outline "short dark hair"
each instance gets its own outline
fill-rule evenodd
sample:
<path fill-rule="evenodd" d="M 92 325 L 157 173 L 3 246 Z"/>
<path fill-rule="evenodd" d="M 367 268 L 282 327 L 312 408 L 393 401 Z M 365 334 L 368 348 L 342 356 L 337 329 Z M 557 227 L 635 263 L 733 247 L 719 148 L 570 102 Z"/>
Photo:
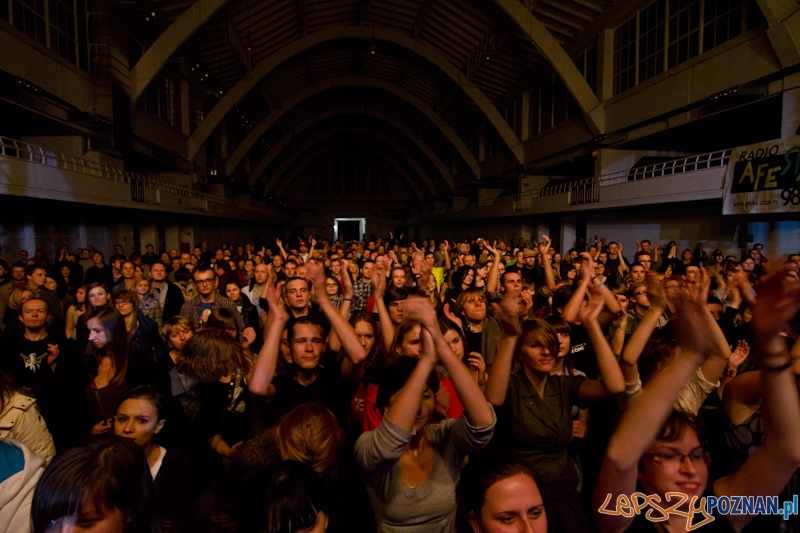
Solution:
<path fill-rule="evenodd" d="M 295 328 L 297 325 L 304 324 L 315 326 L 320 328 L 324 339 L 325 337 L 325 326 L 315 319 L 307 317 L 300 317 L 294 320 L 290 320 L 287 326 L 287 341 L 291 343 L 294 337 L 295 333 Z M 301 277 L 296 279 L 302 279 Z"/>
<path fill-rule="evenodd" d="M 212 272 L 216 280 L 217 276 L 216 269 L 211 266 L 210 264 L 206 263 L 199 263 L 193 270 L 191 274 L 192 279 L 194 279 L 198 273 L 205 272 Z M 177 274 L 177 269 L 176 272 Z"/>
<path fill-rule="evenodd" d="M 42 264 L 36 263 L 35 264 L 31 264 L 26 266 L 25 269 L 26 276 L 31 276 L 37 270 L 47 270 Z"/>
<path fill-rule="evenodd" d="M 242 531 L 261 531 L 269 533 L 275 533 L 287 531 L 299 531 L 316 525 L 319 512 L 329 513 L 329 498 L 321 478 L 311 467 L 298 461 L 288 460 L 274 465 L 257 478 L 255 485 L 244 507 Z"/>
<path fill-rule="evenodd" d="M 380 380 L 376 402 L 376 406 L 380 409 L 389 406 L 390 398 L 405 386 L 414 369 L 419 361 L 418 357 L 400 356 L 397 359 L 386 367 Z M 428 387 L 436 394 L 439 389 L 439 381 L 435 370 L 430 373 L 428 380 Z"/>

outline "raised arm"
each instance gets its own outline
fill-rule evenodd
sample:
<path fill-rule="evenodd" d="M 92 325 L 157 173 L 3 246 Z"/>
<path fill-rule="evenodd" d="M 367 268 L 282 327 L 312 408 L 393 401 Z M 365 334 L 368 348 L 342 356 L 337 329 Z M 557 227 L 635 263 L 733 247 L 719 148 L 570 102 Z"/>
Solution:
<path fill-rule="evenodd" d="M 598 318 L 604 306 L 603 298 L 596 289 L 592 286 L 588 304 L 579 312 L 582 324 L 588 335 L 596 355 L 600 380 L 585 380 L 579 390 L 579 395 L 582 401 L 589 402 L 599 400 L 611 394 L 617 394 L 625 391 L 625 380 L 619 365 L 603 332 Z"/>
<path fill-rule="evenodd" d="M 667 302 L 664 285 L 657 275 L 650 273 L 648 277 L 648 290 L 650 301 L 650 306 L 642 320 L 633 332 L 622 352 L 620 364 L 627 384 L 633 384 L 639 379 L 638 366 L 638 361 L 650 337 L 657 326 L 666 309 Z"/>
<path fill-rule="evenodd" d="M 378 262 L 373 277 L 372 282 L 374 286 L 373 297 L 374 304 L 379 316 L 379 323 L 386 350 L 391 349 L 395 334 L 395 327 L 392 322 L 384 301 L 384 295 L 386 287 L 386 265 L 382 262 Z"/>
<path fill-rule="evenodd" d="M 276 238 L 276 245 L 278 246 L 279 252 L 281 256 L 285 261 L 287 257 L 287 254 L 283 246 L 282 240 L 278 238 L 277 240 Z"/>
<path fill-rule="evenodd" d="M 713 485 L 716 496 L 776 496 L 789 481 L 800 462 L 800 404 L 793 367 L 797 365 L 786 349 L 785 339 L 779 333 L 797 314 L 800 309 L 800 287 L 789 276 L 789 269 L 784 267 L 775 274 L 763 278 L 759 286 L 759 296 L 753 307 L 753 318 L 750 323 L 754 342 L 753 348 L 760 359 L 763 396 L 761 411 L 763 423 L 763 443 L 747 460 L 735 474 L 720 479 Z M 747 515 L 727 516 L 732 526 L 738 530 L 745 526 L 753 517 Z"/>
<path fill-rule="evenodd" d="M 412 431 L 415 419 L 418 412 L 423 392 L 425 391 L 430 374 L 435 368 L 437 360 L 433 342 L 427 331 L 422 331 L 422 346 L 421 357 L 405 385 L 398 391 L 385 415 L 386 418 L 406 431 Z"/>
<path fill-rule="evenodd" d="M 673 410 L 673 404 L 682 389 L 702 362 L 711 347 L 704 329 L 701 325 L 703 313 L 707 313 L 705 308 L 688 299 L 679 302 L 679 311 L 673 320 L 675 334 L 680 349 L 677 355 L 648 383 L 639 399 L 632 403 L 621 419 L 618 427 L 610 440 L 603 463 L 593 500 L 594 510 L 603 507 L 607 495 L 611 494 L 611 502 L 615 502 L 620 494 L 630 495 L 636 491 L 638 464 L 647 449 L 658 435 Z M 596 521 L 600 532 L 621 532 L 631 525 L 634 517 L 614 516 L 595 512 Z"/>
<path fill-rule="evenodd" d="M 494 314 L 502 324 L 503 334 L 498 346 L 493 364 L 484 391 L 487 401 L 495 406 L 502 406 L 505 400 L 516 346 L 520 334 L 518 310 L 519 306 L 519 298 L 507 293 L 499 304 L 493 304 Z"/>
<path fill-rule="evenodd" d="M 591 284 L 594 274 L 591 268 L 592 261 L 588 253 L 582 253 L 581 276 L 577 283 L 575 292 L 562 311 L 562 318 L 570 324 L 577 318 L 579 309 L 586 296 L 588 289 Z"/>
<path fill-rule="evenodd" d="M 465 365 L 458 359 L 449 345 L 445 340 L 438 325 L 436 314 L 424 298 L 418 297 L 410 297 L 403 302 L 404 313 L 406 317 L 419 320 L 423 328 L 431 337 L 434 343 L 436 352 L 448 373 L 451 380 L 461 402 L 470 425 L 477 427 L 482 427 L 491 423 L 493 419 L 492 412 L 488 405 L 483 393 Z"/>
<path fill-rule="evenodd" d="M 450 251 L 450 247 L 449 243 L 446 239 L 444 242 L 445 244 L 445 248 L 444 252 L 445 256 L 445 271 L 449 271 L 451 268 Z"/>
<path fill-rule="evenodd" d="M 551 241 L 547 235 L 542 235 L 542 241 L 538 243 L 538 248 L 540 252 L 544 271 L 545 283 L 546 287 L 543 288 L 546 295 L 549 295 L 555 288 L 555 280 L 553 271 L 551 258 L 549 254 L 549 250 L 551 246 Z"/>
<path fill-rule="evenodd" d="M 704 321 L 708 336 L 713 340 L 713 344 L 710 355 L 701 367 L 704 378 L 708 381 L 713 383 L 720 379 L 727 366 L 731 353 L 730 348 L 724 334 L 719 325 L 709 312 L 705 314 Z M 708 275 L 705 268 L 701 268 L 698 281 L 689 288 L 691 297 L 695 298 L 699 304 L 704 304 L 707 302 L 711 279 Z"/>
<path fill-rule="evenodd" d="M 350 316 L 350 311 L 352 304 L 352 300 L 354 296 L 354 291 L 348 268 L 350 262 L 345 259 L 341 259 L 341 263 L 343 272 L 342 274 L 343 286 L 343 299 L 339 311 L 342 316 L 346 320 L 348 320 Z"/>
<path fill-rule="evenodd" d="M 366 358 L 366 354 L 352 327 L 339 313 L 330 300 L 325 290 L 325 276 L 322 266 L 310 262 L 307 266 L 307 274 L 315 289 L 318 296 L 318 303 L 339 339 L 347 355 L 347 359 L 342 363 L 342 375 L 350 381 L 354 381 L 360 378 Z"/>
<path fill-rule="evenodd" d="M 499 279 L 499 266 L 501 259 L 501 254 L 497 247 L 497 241 L 494 241 L 493 246 L 490 247 L 486 241 L 482 241 L 485 248 L 493 257 L 493 262 L 486 283 L 486 290 L 488 294 L 493 296 L 497 294 L 497 291 Z"/>
<path fill-rule="evenodd" d="M 271 275 L 267 282 L 266 293 L 269 307 L 269 311 L 264 328 L 263 343 L 261 348 L 248 386 L 251 393 L 255 395 L 271 397 L 275 394 L 275 389 L 272 383 L 275 375 L 280 349 L 281 336 L 289 319 L 289 315 L 280 298 L 280 293 L 274 283 L 274 279 Z"/>

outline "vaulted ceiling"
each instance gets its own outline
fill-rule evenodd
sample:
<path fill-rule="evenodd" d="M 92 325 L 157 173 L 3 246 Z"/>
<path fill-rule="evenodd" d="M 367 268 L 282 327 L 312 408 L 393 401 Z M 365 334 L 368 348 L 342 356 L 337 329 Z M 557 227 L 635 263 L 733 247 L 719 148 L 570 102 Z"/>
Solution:
<path fill-rule="evenodd" d="M 192 161 L 222 123 L 242 129 L 235 146 L 229 146 L 224 173 L 252 186 L 263 184 L 269 193 L 284 190 L 298 163 L 353 134 L 358 143 L 371 136 L 388 153 L 396 153 L 422 194 L 442 194 L 481 178 L 481 166 L 467 139 L 484 123 L 494 130 L 510 163 L 523 163 L 522 142 L 501 112 L 524 89 L 555 70 L 583 112 L 589 128 L 599 133 L 604 129 L 601 105 L 569 57 L 586 29 L 613 4 L 613 0 L 227 0 L 127 0 L 116 5 L 138 27 L 149 45 L 131 70 L 131 96 L 133 105 L 168 62 L 176 63 L 205 87 L 206 108 L 190 135 L 186 157 Z"/>

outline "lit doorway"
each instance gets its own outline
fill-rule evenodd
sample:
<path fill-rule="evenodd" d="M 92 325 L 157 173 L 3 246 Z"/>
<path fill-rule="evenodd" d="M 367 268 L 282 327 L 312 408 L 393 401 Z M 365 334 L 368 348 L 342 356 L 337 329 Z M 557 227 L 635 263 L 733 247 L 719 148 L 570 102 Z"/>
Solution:
<path fill-rule="evenodd" d="M 364 238 L 366 227 L 366 218 L 334 218 L 334 240 L 339 240 L 348 241 L 353 240 L 360 241 Z"/>

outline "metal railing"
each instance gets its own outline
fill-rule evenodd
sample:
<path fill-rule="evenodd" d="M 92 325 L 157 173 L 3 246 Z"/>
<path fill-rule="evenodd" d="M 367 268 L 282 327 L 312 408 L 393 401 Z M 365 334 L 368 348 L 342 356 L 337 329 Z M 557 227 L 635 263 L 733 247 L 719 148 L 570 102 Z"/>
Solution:
<path fill-rule="evenodd" d="M 568 194 L 568 205 L 580 205 L 594 203 L 599 201 L 599 188 L 605 186 L 707 169 L 717 167 L 725 167 L 728 163 L 732 150 L 724 150 L 691 156 L 602 175 L 598 177 L 546 185 L 539 189 L 523 193 L 509 194 L 503 194 L 493 199 L 469 203 L 458 209 L 450 209 L 438 210 L 437 214 L 461 210 L 465 210 L 500 205 L 519 203 L 524 200 L 549 196 Z M 520 205 L 516 210 L 523 210 Z"/>
<path fill-rule="evenodd" d="M 209 211 L 209 200 L 219 204 L 234 205 L 232 201 L 225 198 L 198 191 L 188 186 L 180 186 L 135 173 L 107 166 L 88 160 L 46 149 L 42 147 L 0 135 L 0 155 L 73 172 L 117 182 L 131 184 L 131 200 L 138 203 L 161 204 L 161 191 L 185 197 L 190 199 L 189 205 L 193 209 L 201 211 Z M 244 206 L 257 210 L 262 211 L 251 206 Z"/>
<path fill-rule="evenodd" d="M 671 175 L 718 167 L 723 167 L 727 165 L 731 154 L 731 150 L 723 150 L 681 158 L 616 172 L 600 176 L 598 180 L 602 186 Z"/>

